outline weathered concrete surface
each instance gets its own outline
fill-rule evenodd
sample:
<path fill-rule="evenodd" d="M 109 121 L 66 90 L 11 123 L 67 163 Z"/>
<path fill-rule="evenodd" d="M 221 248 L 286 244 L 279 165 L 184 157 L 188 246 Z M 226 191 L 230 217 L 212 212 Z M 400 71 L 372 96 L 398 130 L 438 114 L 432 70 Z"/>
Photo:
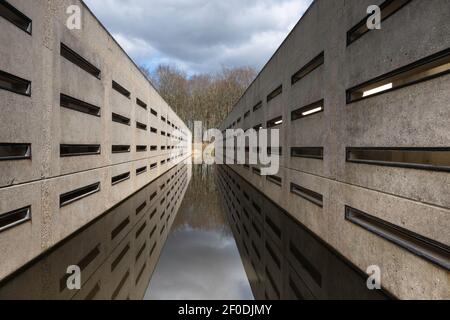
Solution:
<path fill-rule="evenodd" d="M 247 129 L 281 115 L 283 119 L 281 139 L 283 149 L 282 164 L 279 175 L 284 181 L 280 187 L 253 173 L 251 168 L 233 165 L 233 169 L 364 271 L 371 265 L 379 265 L 382 271 L 382 285 L 398 298 L 450 298 L 450 274 L 447 270 L 429 262 L 345 220 L 345 204 L 446 245 L 450 245 L 450 173 L 444 172 L 351 163 L 346 162 L 345 147 L 450 147 L 449 75 L 444 76 L 347 105 L 346 89 L 450 47 L 450 23 L 447 16 L 450 9 L 450 0 L 413 1 L 382 23 L 382 30 L 367 33 L 347 48 L 345 33 L 365 17 L 368 5 L 381 4 L 382 0 L 343 1 L 316 0 L 238 103 L 220 128 L 225 130 L 254 106 L 259 101 L 263 101 L 263 107 L 250 115 L 239 127 Z M 289 192 L 291 182 L 323 194 L 325 207 L 321 208 Z M 325 100 L 325 112 L 291 122 L 291 111 L 321 99 Z M 292 86 L 290 77 L 322 51 L 325 57 L 324 64 Z M 324 160 L 290 158 L 290 147 L 324 147 Z M 283 94 L 267 105 L 266 96 L 282 83 Z"/>
<path fill-rule="evenodd" d="M 0 143 L 31 143 L 32 160 L 0 161 L 0 214 L 31 205 L 32 220 L 0 233 L 0 280 L 4 277 L 138 190 L 190 155 L 190 133 L 185 125 L 161 97 L 145 77 L 82 2 L 65 0 L 48 1 L 9 0 L 12 5 L 32 20 L 32 35 L 26 33 L 0 16 L 0 70 L 7 72 L 32 82 L 31 97 L 24 96 L 0 89 Z M 96 182 L 102 183 L 100 192 L 59 209 L 59 195 Z M 101 116 L 97 117 L 60 107 L 60 94 L 65 94 L 101 108 Z M 61 144 L 101 144 L 101 154 L 96 155 L 61 158 L 59 150 Z M 96 78 L 60 55 L 61 42 L 102 71 L 100 79 Z M 69 30 L 66 26 L 66 8 L 71 4 L 79 5 L 82 10 L 82 30 Z M 115 186 L 111 186 L 111 177 L 130 171 L 130 179 Z M 132 93 L 129 99 L 111 88 L 113 80 Z M 130 119 L 130 126 L 112 122 L 112 113 L 117 113 Z M 112 154 L 112 145 L 130 145 L 130 153 Z M 147 145 L 147 152 L 136 152 L 137 145 Z M 136 128 L 136 121 L 147 125 L 147 131 Z M 137 175 L 135 170 L 147 165 L 147 172 Z M 137 98 L 147 104 L 146 110 L 135 103 Z M 171 138 L 161 135 L 161 130 L 172 134 Z M 169 150 L 161 150 L 161 146 L 176 146 Z M 157 169 L 149 169 L 152 163 L 158 163 Z M 161 120 L 161 116 L 165 117 L 173 126 Z M 155 134 L 150 131 L 151 126 L 159 131 Z M 151 113 L 151 108 L 158 113 L 157 117 Z M 157 150 L 151 150 L 150 146 L 158 146 Z M 161 165 L 162 160 L 169 161 Z"/>

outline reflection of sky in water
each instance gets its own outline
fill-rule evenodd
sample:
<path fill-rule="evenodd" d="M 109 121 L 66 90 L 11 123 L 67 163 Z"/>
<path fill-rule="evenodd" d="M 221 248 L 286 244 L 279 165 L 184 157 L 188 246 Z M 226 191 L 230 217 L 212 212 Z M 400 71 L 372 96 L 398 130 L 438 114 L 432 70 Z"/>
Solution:
<path fill-rule="evenodd" d="M 216 200 L 215 187 L 211 186 L 211 180 L 203 195 L 198 191 L 196 180 L 203 179 L 198 167 L 193 169 L 193 179 L 180 210 L 172 231 L 166 243 L 146 294 L 145 299 L 172 299 L 176 300 L 215 299 L 232 300 L 253 299 L 253 295 L 234 239 L 221 209 Z M 203 199 L 198 199 L 201 195 Z"/>

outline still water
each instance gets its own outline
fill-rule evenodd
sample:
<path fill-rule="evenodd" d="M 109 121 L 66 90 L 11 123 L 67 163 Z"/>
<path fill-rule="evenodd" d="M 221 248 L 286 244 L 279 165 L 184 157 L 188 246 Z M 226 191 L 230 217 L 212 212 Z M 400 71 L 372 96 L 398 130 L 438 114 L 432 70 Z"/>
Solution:
<path fill-rule="evenodd" d="M 203 166 L 184 163 L 177 166 L 40 257 L 0 283 L 0 299 L 147 299 L 151 300 L 170 299 L 320 299 L 384 299 L 388 297 L 383 291 L 368 291 L 365 275 L 342 258 L 307 229 L 301 225 L 226 166 Z M 74 284 L 74 280 L 67 272 L 67 267 L 76 265 L 80 268 L 80 290 L 70 290 L 67 284 Z"/>

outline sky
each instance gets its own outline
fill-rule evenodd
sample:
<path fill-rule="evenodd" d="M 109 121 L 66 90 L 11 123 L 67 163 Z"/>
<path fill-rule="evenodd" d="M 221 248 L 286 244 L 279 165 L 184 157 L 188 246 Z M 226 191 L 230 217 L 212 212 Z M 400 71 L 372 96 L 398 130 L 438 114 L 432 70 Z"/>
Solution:
<path fill-rule="evenodd" d="M 230 67 L 252 66 L 259 71 L 269 59 L 298 21 L 309 6 L 313 0 L 115 0 L 84 0 L 88 6 L 136 63 L 153 70 L 161 63 L 174 65 L 191 75 L 220 70 L 223 66 Z"/>

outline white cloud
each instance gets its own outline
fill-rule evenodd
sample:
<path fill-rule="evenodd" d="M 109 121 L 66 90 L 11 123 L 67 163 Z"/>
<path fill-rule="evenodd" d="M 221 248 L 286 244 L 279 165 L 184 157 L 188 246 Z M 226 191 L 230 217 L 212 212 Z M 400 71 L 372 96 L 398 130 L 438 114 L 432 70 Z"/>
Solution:
<path fill-rule="evenodd" d="M 105 25 L 129 54 L 137 63 L 152 66 L 161 62 L 176 64 L 191 73 L 217 70 L 223 65 L 239 66 L 250 65 L 258 69 L 267 61 L 308 7 L 312 0 L 151 0 L 85 0 L 86 3 Z"/>

